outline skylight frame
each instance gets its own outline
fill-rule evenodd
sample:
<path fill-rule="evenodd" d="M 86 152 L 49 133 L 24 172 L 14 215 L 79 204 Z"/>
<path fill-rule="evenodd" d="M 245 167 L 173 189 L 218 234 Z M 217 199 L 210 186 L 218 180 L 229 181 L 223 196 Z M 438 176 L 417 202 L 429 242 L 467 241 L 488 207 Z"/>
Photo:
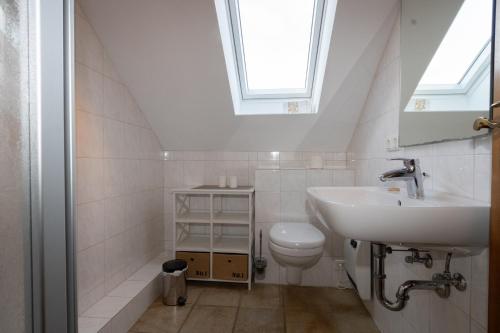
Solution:
<path fill-rule="evenodd" d="M 231 35 L 233 43 L 241 96 L 241 100 L 265 100 L 274 99 L 283 100 L 312 98 L 316 74 L 316 69 L 320 44 L 323 23 L 324 19 L 325 5 L 326 0 L 315 0 L 314 5 L 311 34 L 309 46 L 307 70 L 306 75 L 306 85 L 305 89 L 284 89 L 254 90 L 250 91 L 248 87 L 247 81 L 243 42 L 241 34 L 241 30 L 239 10 L 239 0 L 227 0 L 227 6 L 229 13 Z"/>
<path fill-rule="evenodd" d="M 415 91 L 414 95 L 441 95 L 462 94 L 466 94 L 490 67 L 492 55 L 492 44 L 490 39 L 484 46 L 474 60 L 470 65 L 458 83 L 454 84 L 426 84 L 418 85 Z"/>

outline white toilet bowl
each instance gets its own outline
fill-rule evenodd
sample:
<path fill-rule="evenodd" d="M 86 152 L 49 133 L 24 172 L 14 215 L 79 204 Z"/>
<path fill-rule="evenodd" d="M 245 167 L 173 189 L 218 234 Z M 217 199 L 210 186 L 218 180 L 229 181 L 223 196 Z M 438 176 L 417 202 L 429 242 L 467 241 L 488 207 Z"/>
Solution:
<path fill-rule="evenodd" d="M 274 258 L 278 263 L 286 268 L 287 280 L 288 284 L 300 284 L 302 277 L 302 271 L 316 264 L 321 257 L 325 241 L 325 237 L 322 232 L 309 223 L 277 223 L 271 229 L 269 233 L 269 248 Z"/>

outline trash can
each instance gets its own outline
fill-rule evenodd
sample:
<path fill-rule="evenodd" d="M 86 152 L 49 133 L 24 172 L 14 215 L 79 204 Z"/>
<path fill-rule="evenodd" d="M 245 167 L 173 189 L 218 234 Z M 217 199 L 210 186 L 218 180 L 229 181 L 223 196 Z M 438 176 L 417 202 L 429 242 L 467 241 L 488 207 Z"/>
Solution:
<path fill-rule="evenodd" d="M 168 261 L 163 264 L 162 280 L 163 288 L 163 304 L 172 306 L 176 305 L 184 305 L 187 300 L 186 277 L 185 275 L 188 267 L 186 261 L 178 259 Z"/>

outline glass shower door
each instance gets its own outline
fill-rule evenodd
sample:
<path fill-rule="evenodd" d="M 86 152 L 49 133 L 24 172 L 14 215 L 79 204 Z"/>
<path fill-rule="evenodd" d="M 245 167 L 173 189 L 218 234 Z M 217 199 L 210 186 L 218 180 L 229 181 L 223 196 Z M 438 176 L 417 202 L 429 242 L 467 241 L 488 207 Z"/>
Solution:
<path fill-rule="evenodd" d="M 28 7 L 27 0 L 0 0 L 0 294 L 2 298 L 0 305 L 0 332 L 31 332 L 31 302 L 30 195 L 30 161 L 29 148 L 30 144 L 29 127 L 29 101 L 28 30 Z"/>

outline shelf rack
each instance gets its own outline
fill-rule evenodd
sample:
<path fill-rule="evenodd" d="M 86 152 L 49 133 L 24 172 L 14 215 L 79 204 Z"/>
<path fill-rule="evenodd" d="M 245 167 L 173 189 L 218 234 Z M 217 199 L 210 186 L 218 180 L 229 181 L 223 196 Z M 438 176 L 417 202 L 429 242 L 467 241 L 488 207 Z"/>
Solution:
<path fill-rule="evenodd" d="M 241 283 L 246 283 L 251 290 L 254 235 L 254 188 L 250 186 L 243 186 L 233 189 L 206 185 L 187 189 L 176 189 L 172 191 L 173 197 L 173 230 L 175 251 L 205 252 L 210 254 L 210 277 L 202 281 L 211 281 Z M 213 278 L 213 253 L 240 254 L 246 254 L 248 258 L 248 267 L 247 280 L 241 281 L 224 280 Z M 248 201 L 244 210 L 225 210 L 223 200 L 231 198 L 237 198 Z M 237 232 L 224 233 L 223 230 L 227 228 L 246 232 L 242 235 Z M 192 277 L 191 280 L 201 280 Z"/>

